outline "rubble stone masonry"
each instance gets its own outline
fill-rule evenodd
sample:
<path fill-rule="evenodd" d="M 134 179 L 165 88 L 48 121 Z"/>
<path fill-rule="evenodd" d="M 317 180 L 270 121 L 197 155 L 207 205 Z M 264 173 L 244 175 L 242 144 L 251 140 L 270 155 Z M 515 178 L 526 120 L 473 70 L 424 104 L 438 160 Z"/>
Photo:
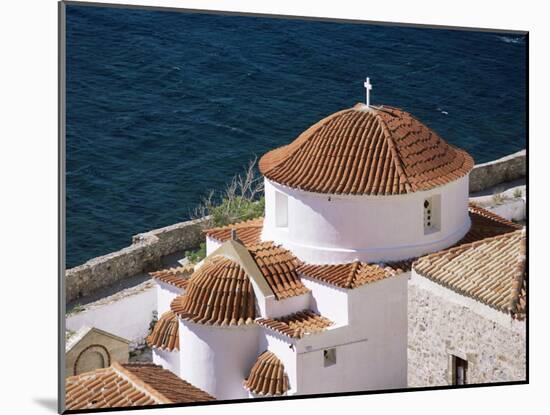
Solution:
<path fill-rule="evenodd" d="M 68 302 L 89 294 L 98 289 L 113 284 L 122 279 L 137 275 L 141 273 L 155 270 L 159 268 L 163 257 L 176 252 L 196 248 L 204 239 L 202 223 L 208 218 L 203 218 L 179 223 L 133 236 L 132 245 L 106 255 L 94 258 L 81 265 L 66 271 L 65 280 L 66 301 Z"/>
<path fill-rule="evenodd" d="M 491 309 L 491 312 L 502 314 L 501 319 L 492 319 L 482 313 L 477 312 L 453 299 L 457 294 L 442 287 L 436 293 L 409 280 L 408 299 L 408 387 L 440 386 L 452 384 L 452 355 L 468 361 L 466 380 L 467 384 L 518 381 L 524 381 L 526 377 L 526 357 L 525 322 L 514 320 L 510 317 Z"/>

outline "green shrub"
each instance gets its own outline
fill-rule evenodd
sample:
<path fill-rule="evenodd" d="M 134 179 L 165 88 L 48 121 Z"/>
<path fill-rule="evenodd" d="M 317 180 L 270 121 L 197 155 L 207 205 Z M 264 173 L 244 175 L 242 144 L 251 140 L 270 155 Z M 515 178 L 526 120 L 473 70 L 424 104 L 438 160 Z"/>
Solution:
<path fill-rule="evenodd" d="M 200 244 L 200 248 L 198 250 L 192 251 L 187 251 L 185 252 L 185 256 L 191 263 L 195 263 L 199 262 L 206 257 L 206 243 L 204 242 Z"/>
<path fill-rule="evenodd" d="M 230 224 L 257 218 L 264 215 L 265 199 L 263 195 L 263 179 L 256 168 L 256 159 L 250 161 L 248 166 L 243 173 L 234 176 L 223 192 L 216 192 L 212 191 L 201 202 L 195 209 L 192 215 L 195 218 L 211 217 L 208 221 L 203 222 L 203 227 L 205 228 L 225 226 Z M 185 255 L 190 262 L 196 263 L 203 259 L 206 255 L 206 244 L 202 242 L 198 250 L 190 251 L 186 251 Z"/>
<path fill-rule="evenodd" d="M 251 200 L 241 196 L 238 196 L 232 199 L 228 198 L 223 199 L 220 204 L 212 207 L 211 212 L 213 226 L 224 226 L 229 224 L 243 221 L 260 217 L 264 215 L 265 199 L 262 195 L 258 200 Z"/>

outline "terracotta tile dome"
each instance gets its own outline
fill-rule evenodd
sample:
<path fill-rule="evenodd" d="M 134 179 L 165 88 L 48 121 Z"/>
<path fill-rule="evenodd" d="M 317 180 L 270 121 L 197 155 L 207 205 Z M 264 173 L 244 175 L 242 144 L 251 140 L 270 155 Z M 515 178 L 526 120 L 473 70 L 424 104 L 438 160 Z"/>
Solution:
<path fill-rule="evenodd" d="M 289 389 L 288 375 L 286 375 L 284 365 L 274 353 L 270 351 L 264 351 L 258 358 L 251 369 L 249 377 L 243 382 L 246 389 L 258 395 L 277 396 L 285 394 Z"/>
<path fill-rule="evenodd" d="M 259 161 L 260 172 L 270 180 L 293 188 L 320 193 L 368 195 L 394 195 L 426 190 L 449 183 L 467 174 L 473 167 L 474 161 L 468 153 L 445 142 L 438 135 L 408 113 L 396 108 L 384 106 L 377 107 L 358 104 L 355 107 L 334 113 L 310 127 L 291 143 L 266 153 Z"/>
<path fill-rule="evenodd" d="M 171 302 L 171 310 L 181 318 L 200 324 L 227 326 L 253 324 L 256 316 L 255 305 L 255 295 L 249 278 L 242 267 L 232 260 L 221 257 L 216 257 L 202 266 L 190 279 L 185 294 L 177 297 Z"/>
<path fill-rule="evenodd" d="M 179 351 L 179 339 L 178 318 L 173 312 L 169 310 L 160 317 L 151 333 L 146 339 L 147 344 L 149 347 L 169 351 Z"/>

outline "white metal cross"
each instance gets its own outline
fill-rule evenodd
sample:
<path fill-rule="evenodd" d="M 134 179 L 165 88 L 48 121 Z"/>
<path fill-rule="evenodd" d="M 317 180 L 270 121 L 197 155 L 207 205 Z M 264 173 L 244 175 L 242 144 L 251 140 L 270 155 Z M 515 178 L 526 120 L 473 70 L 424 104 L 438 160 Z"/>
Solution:
<path fill-rule="evenodd" d="M 369 107 L 370 103 L 370 92 L 372 89 L 372 84 L 370 83 L 370 79 L 368 76 L 366 79 L 366 83 L 365 81 L 364 86 L 366 89 L 366 104 L 367 108 Z"/>

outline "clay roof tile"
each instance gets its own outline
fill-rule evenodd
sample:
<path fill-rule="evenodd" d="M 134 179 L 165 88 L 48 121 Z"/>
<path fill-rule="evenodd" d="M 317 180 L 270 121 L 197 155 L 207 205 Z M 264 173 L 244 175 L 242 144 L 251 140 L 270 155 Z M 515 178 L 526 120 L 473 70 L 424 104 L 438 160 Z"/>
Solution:
<path fill-rule="evenodd" d="M 334 324 L 334 323 L 327 318 L 320 315 L 310 310 L 305 310 L 285 316 L 276 318 L 260 318 L 256 320 L 256 323 L 263 327 L 268 328 L 286 336 L 293 338 L 301 338 L 306 335 L 323 331 Z"/>
<path fill-rule="evenodd" d="M 146 340 L 149 347 L 169 351 L 179 351 L 179 326 L 177 317 L 170 309 L 162 315 L 156 323 L 153 330 Z"/>
<path fill-rule="evenodd" d="M 285 371 L 284 365 L 274 353 L 270 351 L 264 351 L 258 358 L 252 367 L 249 376 L 243 383 L 245 388 L 253 393 L 262 396 L 277 396 L 284 395 L 289 389 L 289 384 L 288 377 Z"/>
<path fill-rule="evenodd" d="M 201 402 L 214 400 L 214 398 L 205 392 L 157 365 L 148 363 L 142 363 L 120 364 L 115 362 L 109 367 L 66 378 L 66 387 L 65 405 L 68 410 L 108 408 L 119 408 L 135 406 L 175 403 Z"/>
<path fill-rule="evenodd" d="M 419 274 L 462 295 L 471 297 L 499 311 L 510 314 L 517 319 L 523 319 L 525 315 L 526 295 L 526 287 L 525 249 L 526 239 L 524 229 L 510 232 L 458 245 L 449 249 L 422 257 L 412 265 L 415 271 Z"/>
<path fill-rule="evenodd" d="M 259 167 L 262 174 L 269 179 L 287 186 L 313 192 L 339 194 L 391 195 L 426 190 L 451 182 L 469 173 L 474 164 L 472 157 L 466 152 L 446 143 L 439 136 L 409 114 L 401 110 L 387 106 L 366 108 L 361 103 L 354 107 L 332 114 L 310 127 L 291 143 L 266 153 L 260 160 Z"/>

